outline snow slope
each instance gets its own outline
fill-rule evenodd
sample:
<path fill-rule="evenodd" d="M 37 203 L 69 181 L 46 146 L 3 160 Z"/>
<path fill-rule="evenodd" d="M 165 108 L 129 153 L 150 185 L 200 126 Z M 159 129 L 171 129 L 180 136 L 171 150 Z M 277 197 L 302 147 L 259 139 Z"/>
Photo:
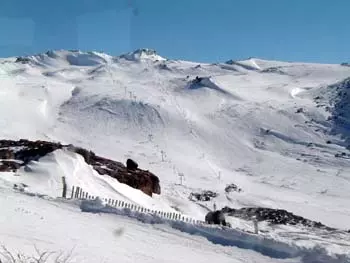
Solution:
<path fill-rule="evenodd" d="M 90 149 L 102 156 L 121 161 L 132 158 L 138 162 L 140 167 L 154 172 L 161 179 L 162 195 L 150 198 L 135 190 L 98 175 L 77 156 L 63 151 L 55 152 L 19 172 L 18 178 L 10 174 L 1 175 L 2 180 L 8 185 L 18 182 L 26 183 L 31 191 L 57 197 L 60 191 L 60 179 L 63 173 L 67 176 L 69 186 L 80 184 L 96 195 L 125 200 L 144 206 L 169 211 L 175 210 L 202 221 L 207 211 L 212 209 L 214 201 L 218 208 L 225 207 L 259 206 L 285 209 L 299 215 L 339 229 L 349 229 L 350 215 L 349 197 L 350 182 L 347 144 L 344 135 L 333 132 L 334 123 L 329 119 L 335 113 L 325 108 L 332 107 L 333 89 L 328 88 L 350 76 L 350 68 L 339 65 L 293 63 L 253 59 L 214 64 L 208 64 L 164 59 L 151 50 L 142 49 L 115 58 L 103 53 L 60 50 L 28 57 L 27 61 L 19 62 L 14 58 L 2 59 L 0 63 L 0 134 L 2 138 L 15 139 L 23 138 L 52 140 L 70 143 Z M 197 203 L 188 200 L 189 193 L 208 189 L 218 192 L 219 196 L 212 201 Z M 224 188 L 231 183 L 237 184 L 243 191 L 239 193 L 225 193 Z M 334 249 L 330 244 L 324 244 L 331 253 Z M 183 185 L 179 185 L 181 172 L 184 176 Z M 321 95 L 323 99 L 318 105 L 316 98 Z M 344 151 L 343 157 L 335 156 Z M 197 76 L 202 80 L 196 83 Z"/>
<path fill-rule="evenodd" d="M 1 189 L 0 202 L 2 210 L 0 217 L 0 233 L 1 245 L 6 245 L 7 249 L 15 253 L 19 251 L 28 255 L 35 254 L 35 246 L 41 251 L 47 251 L 62 252 L 67 255 L 72 251 L 71 262 L 89 263 L 98 262 L 135 262 L 139 261 L 146 262 L 208 262 L 215 259 L 221 262 L 245 262 L 249 261 L 270 262 L 279 262 L 268 257 L 262 256 L 253 251 L 248 253 L 244 250 L 210 244 L 203 237 L 189 235 L 162 225 L 150 225 L 122 217 L 117 217 L 112 215 L 81 213 L 79 207 L 68 204 L 17 194 Z"/>
<path fill-rule="evenodd" d="M 237 231 L 226 231 L 171 222 L 165 223 L 153 221 L 143 217 L 132 219 L 122 216 L 122 212 L 102 213 L 102 207 L 96 202 L 90 204 L 90 211 L 96 213 L 82 213 L 76 204 L 61 200 L 56 200 L 14 192 L 4 188 L 0 188 L 0 203 L 2 210 L 0 217 L 0 232 L 1 244 L 14 254 L 19 252 L 28 256 L 35 255 L 36 250 L 69 256 L 69 262 L 112 262 L 116 260 L 124 262 L 135 262 L 141 260 L 145 262 L 269 262 L 308 262 L 337 263 L 347 259 L 341 256 L 327 256 L 322 249 L 316 248 L 312 249 L 302 248 L 257 236 Z M 88 211 L 85 207 L 84 211 Z"/>

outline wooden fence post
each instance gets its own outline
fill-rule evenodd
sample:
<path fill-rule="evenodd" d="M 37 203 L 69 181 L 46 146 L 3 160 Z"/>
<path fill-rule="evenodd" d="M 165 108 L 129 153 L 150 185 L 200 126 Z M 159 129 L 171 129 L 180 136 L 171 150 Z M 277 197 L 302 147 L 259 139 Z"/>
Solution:
<path fill-rule="evenodd" d="M 256 218 L 254 218 L 253 221 L 254 226 L 254 230 L 255 234 L 258 234 L 259 233 L 258 226 L 258 222 Z"/>
<path fill-rule="evenodd" d="M 62 181 L 63 187 L 62 194 L 62 198 L 66 198 L 67 190 L 67 186 L 65 178 L 65 176 L 62 176 Z"/>
<path fill-rule="evenodd" d="M 80 190 L 80 188 L 78 185 L 76 188 L 75 194 L 75 198 L 78 199 Z"/>
<path fill-rule="evenodd" d="M 74 195 L 75 188 L 76 187 L 72 186 L 71 199 L 73 199 Z"/>

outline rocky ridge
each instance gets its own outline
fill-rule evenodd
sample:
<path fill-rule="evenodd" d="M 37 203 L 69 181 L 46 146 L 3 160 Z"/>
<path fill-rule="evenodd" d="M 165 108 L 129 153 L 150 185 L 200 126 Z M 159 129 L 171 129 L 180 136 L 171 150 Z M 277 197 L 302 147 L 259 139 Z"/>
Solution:
<path fill-rule="evenodd" d="M 97 155 L 93 152 L 73 145 L 63 145 L 60 143 L 44 141 L 32 141 L 22 139 L 18 141 L 10 140 L 0 140 L 0 172 L 15 172 L 20 168 L 27 165 L 30 161 L 38 161 L 39 159 L 52 152 L 59 149 L 66 149 L 81 155 L 87 164 L 91 165 L 99 174 L 106 174 L 129 186 L 142 191 L 151 197 L 153 193 L 158 194 L 161 194 L 160 182 L 158 177 L 147 170 L 139 169 L 137 163 L 129 159 L 126 167 L 123 163 L 108 159 Z"/>

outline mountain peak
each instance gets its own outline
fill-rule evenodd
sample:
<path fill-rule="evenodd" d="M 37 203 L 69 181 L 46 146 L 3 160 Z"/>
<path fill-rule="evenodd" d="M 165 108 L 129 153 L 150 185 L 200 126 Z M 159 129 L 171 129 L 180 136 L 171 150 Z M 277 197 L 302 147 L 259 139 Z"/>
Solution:
<path fill-rule="evenodd" d="M 156 51 L 152 49 L 144 48 L 140 48 L 142 49 L 138 49 L 132 52 L 127 53 L 120 56 L 118 57 L 121 58 L 132 61 L 162 61 L 166 60 L 166 59 L 158 55 Z"/>

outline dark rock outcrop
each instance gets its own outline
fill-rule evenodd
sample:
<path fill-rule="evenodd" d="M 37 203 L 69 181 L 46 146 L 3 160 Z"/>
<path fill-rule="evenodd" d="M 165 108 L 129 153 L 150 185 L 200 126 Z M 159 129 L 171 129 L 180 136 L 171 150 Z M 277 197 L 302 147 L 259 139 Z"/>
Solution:
<path fill-rule="evenodd" d="M 235 192 L 242 192 L 242 189 L 237 186 L 238 185 L 231 183 L 233 184 L 230 184 L 225 187 L 225 191 L 226 193 Z"/>
<path fill-rule="evenodd" d="M 28 64 L 30 61 L 30 59 L 26 57 L 17 57 L 15 63 L 17 63 Z"/>
<path fill-rule="evenodd" d="M 214 211 L 207 213 L 207 215 L 205 217 L 205 222 L 209 224 L 214 224 L 226 226 L 228 226 L 230 225 L 226 222 L 224 213 L 222 211 L 218 210 L 219 211 Z"/>
<path fill-rule="evenodd" d="M 191 193 L 189 197 L 189 200 L 194 201 L 209 201 L 213 198 L 217 197 L 218 195 L 218 194 L 214 192 L 209 190 L 205 190 L 200 193 Z"/>
<path fill-rule="evenodd" d="M 350 77 L 349 77 L 334 84 L 328 86 L 324 88 L 322 96 L 318 96 L 314 98 L 317 105 L 317 107 L 321 107 L 331 114 L 327 119 L 329 123 L 330 129 L 328 132 L 333 135 L 337 135 L 341 136 L 341 138 L 345 145 L 350 143 L 350 135 L 349 131 L 350 123 L 350 113 L 349 109 L 350 91 Z"/>
<path fill-rule="evenodd" d="M 18 161 L 22 162 L 22 165 L 26 165 L 31 161 L 36 161 L 47 154 L 63 147 L 60 143 L 56 143 L 43 141 L 31 141 L 22 139 L 18 141 L 6 140 L 0 140 L 0 159 L 9 159 Z"/>
<path fill-rule="evenodd" d="M 14 172 L 22 166 L 23 165 L 19 162 L 8 160 L 0 160 L 0 172 L 4 172 L 9 171 Z"/>
<path fill-rule="evenodd" d="M 127 163 L 131 164 L 132 169 L 130 169 L 122 163 L 98 156 L 94 152 L 78 147 L 71 145 L 63 145 L 58 143 L 43 141 L 37 141 L 21 140 L 17 141 L 7 140 L 0 140 L 0 171 L 15 171 L 21 167 L 26 165 L 31 161 L 37 161 L 42 157 L 56 150 L 64 148 L 81 155 L 87 164 L 91 165 L 99 174 L 106 174 L 129 186 L 142 191 L 151 197 L 153 193 L 157 194 L 161 194 L 160 182 L 158 177 L 150 172 L 138 168 L 137 163 L 131 160 Z"/>
<path fill-rule="evenodd" d="M 136 170 L 138 168 L 138 164 L 133 160 L 131 159 L 127 159 L 126 164 L 128 170 Z"/>
<path fill-rule="evenodd" d="M 271 68 L 267 68 L 260 71 L 262 73 L 273 73 L 283 75 L 287 75 L 282 69 L 282 67 L 269 67 Z"/>
<path fill-rule="evenodd" d="M 279 209 L 264 208 L 256 207 L 250 207 L 238 209 L 228 208 L 230 207 L 224 207 L 221 211 L 229 216 L 237 217 L 246 220 L 251 220 L 255 219 L 258 221 L 265 221 L 275 225 L 281 224 L 282 225 L 302 225 L 308 227 L 322 228 L 325 229 L 332 230 L 332 228 L 326 226 L 319 222 L 317 222 L 295 215 L 292 213 L 285 210 Z"/>

